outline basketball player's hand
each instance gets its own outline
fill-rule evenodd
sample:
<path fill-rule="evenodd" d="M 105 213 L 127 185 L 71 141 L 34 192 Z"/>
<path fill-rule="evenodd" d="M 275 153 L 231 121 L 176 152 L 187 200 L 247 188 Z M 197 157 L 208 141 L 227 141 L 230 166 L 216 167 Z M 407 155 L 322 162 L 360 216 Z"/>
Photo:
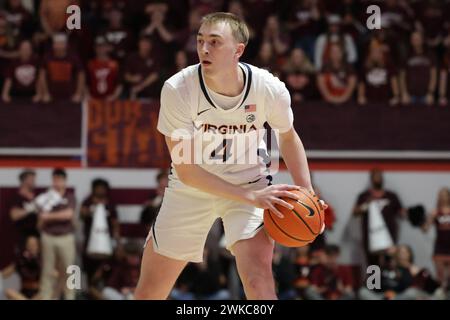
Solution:
<path fill-rule="evenodd" d="M 270 210 L 279 217 L 282 218 L 284 217 L 282 213 L 276 208 L 275 204 L 282 206 L 290 210 L 291 210 L 295 207 L 280 198 L 283 197 L 291 198 L 295 200 L 299 200 L 299 197 L 294 193 L 290 192 L 290 190 L 300 190 L 300 186 L 282 184 L 275 185 L 269 186 L 263 189 L 254 191 L 252 193 L 252 198 L 251 203 L 257 207 Z"/>

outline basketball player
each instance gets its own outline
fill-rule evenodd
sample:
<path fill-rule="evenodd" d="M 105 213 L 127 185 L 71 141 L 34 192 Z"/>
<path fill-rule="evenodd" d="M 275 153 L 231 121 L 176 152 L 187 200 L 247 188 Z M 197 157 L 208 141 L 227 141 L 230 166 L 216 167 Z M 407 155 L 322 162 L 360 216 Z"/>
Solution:
<path fill-rule="evenodd" d="M 276 299 L 272 269 L 273 242 L 263 230 L 263 209 L 269 209 L 282 218 L 274 204 L 290 209 L 294 208 L 279 197 L 299 198 L 292 191 L 304 187 L 313 192 L 305 153 L 302 143 L 293 126 L 293 115 L 290 105 L 290 95 L 284 84 L 265 70 L 239 62 L 248 41 L 249 33 L 246 24 L 234 15 L 227 13 L 213 13 L 204 17 L 197 37 L 197 48 L 200 64 L 190 66 L 180 71 L 165 82 L 161 94 L 161 106 L 158 124 L 158 129 L 165 137 L 172 159 L 172 168 L 169 182 L 160 211 L 149 234 L 143 256 L 140 278 L 135 293 L 135 299 L 166 299 L 177 278 L 188 262 L 201 262 L 204 245 L 209 229 L 218 216 L 224 224 L 226 247 L 235 256 L 238 270 L 247 299 Z M 197 131 L 204 135 L 215 131 L 225 135 L 237 131 L 241 136 L 262 128 L 266 122 L 279 133 L 280 151 L 296 185 L 270 185 L 271 176 L 263 176 L 263 163 L 249 164 L 229 164 L 227 157 L 237 152 L 244 158 L 251 149 L 235 150 L 226 139 L 211 152 L 211 158 L 224 162 L 214 164 L 182 163 L 178 158 L 180 142 L 172 138 L 175 132 L 189 133 L 185 140 L 189 139 L 191 149 Z M 188 154 L 191 150 L 184 148 L 182 154 Z"/>

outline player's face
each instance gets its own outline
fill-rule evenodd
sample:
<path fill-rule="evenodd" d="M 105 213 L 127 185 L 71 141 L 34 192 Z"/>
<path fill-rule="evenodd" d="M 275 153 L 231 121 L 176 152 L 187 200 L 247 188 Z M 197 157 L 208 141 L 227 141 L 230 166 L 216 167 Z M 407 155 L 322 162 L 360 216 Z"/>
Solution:
<path fill-rule="evenodd" d="M 234 38 L 230 27 L 227 23 L 223 22 L 211 24 L 202 24 L 197 35 L 197 51 L 202 68 L 205 74 L 211 75 L 228 70 L 236 63 L 242 53 L 241 48 L 244 44 L 239 44 Z"/>

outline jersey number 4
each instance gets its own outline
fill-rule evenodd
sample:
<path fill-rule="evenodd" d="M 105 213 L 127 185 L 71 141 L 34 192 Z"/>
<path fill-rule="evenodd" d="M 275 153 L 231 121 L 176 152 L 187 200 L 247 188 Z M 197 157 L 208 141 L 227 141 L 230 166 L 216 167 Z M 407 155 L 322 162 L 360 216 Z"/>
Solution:
<path fill-rule="evenodd" d="M 221 160 L 225 162 L 230 158 L 231 154 L 231 147 L 233 140 L 234 139 L 223 139 L 222 143 L 217 146 L 211 153 L 211 157 L 209 158 L 216 160 Z"/>

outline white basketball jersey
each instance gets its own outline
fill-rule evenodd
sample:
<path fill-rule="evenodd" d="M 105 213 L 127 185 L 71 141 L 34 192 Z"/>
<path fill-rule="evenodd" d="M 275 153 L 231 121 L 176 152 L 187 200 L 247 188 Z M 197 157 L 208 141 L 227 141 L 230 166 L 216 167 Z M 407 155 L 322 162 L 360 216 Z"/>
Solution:
<path fill-rule="evenodd" d="M 289 130 L 292 125 L 293 119 L 288 90 L 283 83 L 267 71 L 241 62 L 238 66 L 243 70 L 244 78 L 244 89 L 240 100 L 235 106 L 225 110 L 214 101 L 208 93 L 199 64 L 187 67 L 176 74 L 166 81 L 161 94 L 161 107 L 158 125 L 158 130 L 166 136 L 183 136 L 187 133 L 193 137 L 195 154 L 194 161 L 204 169 L 233 184 L 241 184 L 250 183 L 267 175 L 267 165 L 269 161 L 265 139 L 272 136 L 266 134 L 266 123 L 282 132 Z M 173 176 L 177 178 L 176 171 L 172 167 Z M 172 162 L 180 161 L 172 155 Z"/>

